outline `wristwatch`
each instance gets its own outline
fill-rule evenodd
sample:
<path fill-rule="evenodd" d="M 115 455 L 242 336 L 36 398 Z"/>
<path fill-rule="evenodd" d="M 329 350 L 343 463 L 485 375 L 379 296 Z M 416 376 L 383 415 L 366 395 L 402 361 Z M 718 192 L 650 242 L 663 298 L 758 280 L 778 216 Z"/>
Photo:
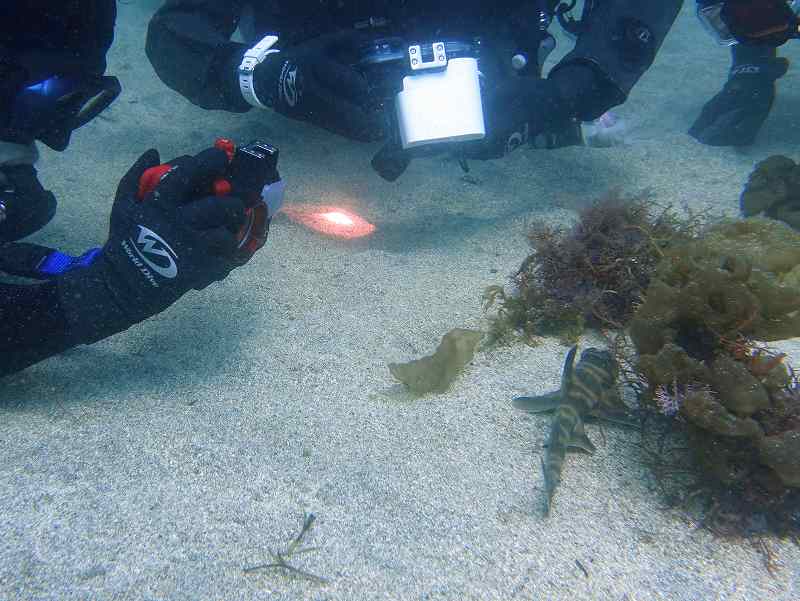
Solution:
<path fill-rule="evenodd" d="M 279 52 L 279 50 L 273 47 L 278 41 L 278 36 L 268 35 L 263 38 L 260 42 L 246 52 L 238 69 L 240 90 L 244 99 L 250 104 L 255 107 L 262 108 L 268 108 L 256 95 L 254 87 L 254 72 L 256 67 L 270 54 Z"/>

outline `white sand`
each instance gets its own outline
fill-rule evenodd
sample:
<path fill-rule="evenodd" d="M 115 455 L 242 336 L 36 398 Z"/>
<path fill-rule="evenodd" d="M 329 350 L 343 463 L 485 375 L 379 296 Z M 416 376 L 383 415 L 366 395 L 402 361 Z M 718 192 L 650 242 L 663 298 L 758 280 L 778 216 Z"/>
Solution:
<path fill-rule="evenodd" d="M 574 207 L 617 185 L 632 191 L 651 187 L 662 202 L 736 215 L 739 191 L 754 162 L 776 152 L 798 157 L 800 75 L 795 67 L 780 83 L 780 97 L 757 145 L 745 151 L 700 147 L 684 133 L 703 102 L 718 89 L 727 67 L 727 54 L 703 36 L 688 3 L 657 62 L 620 113 L 635 124 L 632 145 L 611 149 L 522 150 L 502 161 L 471 165 L 480 186 L 462 182 L 457 165 L 436 160 L 416 163 L 396 184 L 383 183 L 368 167 L 374 147 L 363 147 L 269 114 L 232 115 L 195 108 L 157 81 L 143 55 L 143 39 L 150 4 L 121 5 L 117 41 L 109 62 L 126 89 L 106 117 L 78 132 L 68 154 L 43 153 L 43 179 L 62 200 L 58 217 L 37 239 L 78 251 L 103 240 L 115 182 L 144 148 L 157 145 L 165 158 L 198 150 L 221 134 L 245 141 L 260 136 L 280 146 L 289 202 L 349 203 L 378 224 L 379 234 L 367 242 L 345 243 L 321 238 L 284 219 L 275 223 L 267 249 L 224 282 L 187 297 L 165 313 L 107 341 L 51 359 L 3 382 L 0 433 L 0 599 L 439 599 L 792 600 L 800 598 L 800 548 L 787 542 L 770 541 L 781 568 L 771 576 L 749 543 L 719 540 L 665 509 L 628 431 L 608 428 L 604 445 L 595 426 L 588 431 L 600 448 L 595 455 L 570 457 L 549 519 L 543 519 L 539 460 L 550 420 L 512 412 L 510 400 L 514 395 L 540 393 L 557 386 L 565 348 L 551 341 L 536 349 L 521 346 L 480 355 L 447 394 L 412 401 L 392 379 L 385 364 L 427 354 L 452 326 L 482 327 L 479 296 L 486 285 L 501 283 L 527 253 L 523 234 L 530 219 L 574 219 Z M 245 576 L 242 568 L 265 562 L 299 530 L 304 510 L 319 516 L 308 542 L 323 548 L 297 559 L 297 566 L 330 579 L 324 586 L 271 571 Z M 798 364 L 800 344 L 786 344 Z"/>

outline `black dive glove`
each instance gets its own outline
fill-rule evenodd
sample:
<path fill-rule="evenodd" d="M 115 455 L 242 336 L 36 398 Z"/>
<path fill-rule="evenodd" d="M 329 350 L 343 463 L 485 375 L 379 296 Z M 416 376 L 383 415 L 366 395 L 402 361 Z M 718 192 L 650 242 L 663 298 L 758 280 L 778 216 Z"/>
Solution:
<path fill-rule="evenodd" d="M 528 76 L 511 76 L 492 88 L 484 90 L 483 96 L 486 137 L 482 140 L 465 144 L 465 157 L 482 160 L 501 157 L 526 143 L 531 143 L 539 147 L 554 148 L 582 143 L 578 116 L 586 120 L 599 117 L 611 106 L 606 103 L 607 94 L 591 94 L 599 89 L 595 74 L 590 68 L 579 66 L 565 66 L 546 80 Z M 598 107 L 591 106 L 590 102 L 593 97 L 597 100 Z"/>
<path fill-rule="evenodd" d="M 257 96 L 265 103 L 286 116 L 307 121 L 340 135 L 360 141 L 374 141 L 384 137 L 384 119 L 371 100 L 366 79 L 349 65 L 339 62 L 333 58 L 341 48 L 354 45 L 353 32 L 347 31 L 323 36 L 268 55 L 256 69 L 254 75 L 254 85 Z"/>
<path fill-rule="evenodd" d="M 743 146 L 752 144 L 758 132 L 769 113 L 775 98 L 776 89 L 775 82 L 786 73 L 789 63 L 785 58 L 773 58 L 763 62 L 738 65 L 732 68 L 727 82 L 721 91 L 705 104 L 698 118 L 689 130 L 689 134 L 701 143 L 714 146 Z"/>
<path fill-rule="evenodd" d="M 38 180 L 35 167 L 27 165 L 0 166 L 0 227 L 0 243 L 21 239 L 37 231 L 46 225 L 54 216 L 56 209 L 56 199 L 50 191 L 44 189 Z"/>
<path fill-rule="evenodd" d="M 137 196 L 139 181 L 145 170 L 159 164 L 159 155 L 154 149 L 144 153 L 120 182 L 111 213 L 109 237 L 100 254 L 89 267 L 68 272 L 57 279 L 60 301 L 68 323 L 68 331 L 73 344 L 93 342 L 122 330 L 163 310 L 191 289 L 200 289 L 227 276 L 232 269 L 246 261 L 237 251 L 236 232 L 245 221 L 245 205 L 238 197 L 201 197 L 199 191 L 209 190 L 214 178 L 223 174 L 228 159 L 222 150 L 209 149 L 193 157 L 184 156 L 171 161 L 172 169 L 162 177 L 156 188 L 140 201 Z"/>

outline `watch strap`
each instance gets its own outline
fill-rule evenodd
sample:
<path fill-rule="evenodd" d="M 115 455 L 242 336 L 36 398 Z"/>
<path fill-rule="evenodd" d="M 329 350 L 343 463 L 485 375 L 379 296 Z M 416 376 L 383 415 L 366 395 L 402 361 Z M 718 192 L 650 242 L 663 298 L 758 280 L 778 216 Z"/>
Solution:
<path fill-rule="evenodd" d="M 262 63 L 269 54 L 277 53 L 280 51 L 273 47 L 278 41 L 278 36 L 272 35 L 267 35 L 260 42 L 245 52 L 242 61 L 239 66 L 238 70 L 240 90 L 244 99 L 251 105 L 258 108 L 268 108 L 258 97 L 255 90 L 254 79 L 254 73 L 257 66 Z"/>

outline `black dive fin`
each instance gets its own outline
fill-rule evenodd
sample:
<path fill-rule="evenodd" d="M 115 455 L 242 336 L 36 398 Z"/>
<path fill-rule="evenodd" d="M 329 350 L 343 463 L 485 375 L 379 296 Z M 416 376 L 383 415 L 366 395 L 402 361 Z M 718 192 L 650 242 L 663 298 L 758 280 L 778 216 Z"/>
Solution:
<path fill-rule="evenodd" d="M 536 413 L 551 411 L 559 407 L 561 403 L 561 396 L 560 391 L 554 391 L 543 395 L 532 397 L 517 397 L 513 399 L 513 405 L 516 409 L 529 412 Z"/>

